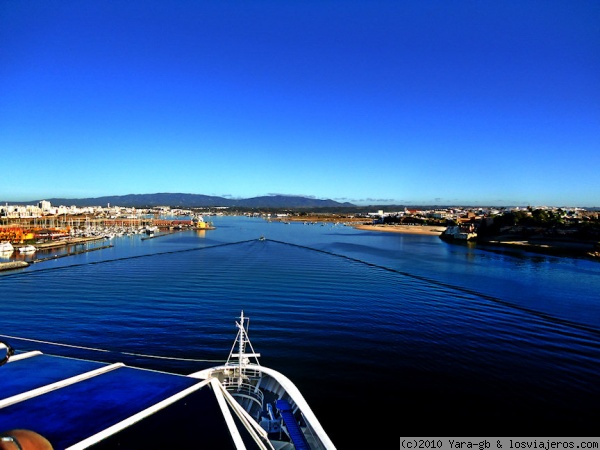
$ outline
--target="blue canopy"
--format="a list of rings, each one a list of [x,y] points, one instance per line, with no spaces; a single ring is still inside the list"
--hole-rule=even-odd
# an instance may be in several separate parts
[[[195,432],[202,430],[202,422],[206,420],[205,432],[217,433],[221,448],[227,448],[231,438],[213,395],[208,387],[204,389],[202,380],[180,375],[130,367],[120,364],[110,364],[41,354],[37,352],[25,358],[21,355],[0,368],[0,432],[16,428],[21,428],[33,430],[45,436],[56,449],[66,449],[74,445],[84,449],[100,435],[99,441],[183,399],[189,400],[190,396],[201,389],[206,392],[199,401],[203,406],[194,408],[194,413],[202,416],[194,418]],[[157,428],[146,430],[150,438],[157,435]]]

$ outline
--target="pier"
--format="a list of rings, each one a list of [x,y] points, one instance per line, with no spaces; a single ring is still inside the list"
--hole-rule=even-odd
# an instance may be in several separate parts
[[[42,262],[56,259],[90,252],[115,247],[111,244],[87,249],[73,250],[69,251],[68,247],[82,245],[89,242],[101,240],[105,239],[102,237],[83,237],[81,238],[72,238],[64,240],[59,240],[36,244],[35,245],[37,251],[42,251],[56,249],[62,249],[67,247],[66,252],[49,256],[36,258],[29,261],[12,261],[0,263],[0,271],[5,271],[28,267],[29,265]]]
[[[106,239],[102,236],[94,236],[92,237],[85,237],[62,239],[54,240],[41,243],[33,244],[37,250],[44,250],[56,248],[65,247],[71,245],[82,245],[88,242]]]
[[[106,246],[97,247],[90,249],[86,249],[77,251],[69,252],[63,254],[57,255],[41,258],[37,258],[31,261],[31,263],[38,263],[46,261],[65,257],[75,255],[86,253],[93,251],[105,249],[113,247],[113,245],[108,245]]]
[[[30,265],[28,262],[22,261],[15,261],[11,262],[4,262],[0,263],[0,271],[12,270],[22,268],[28,267]]]
[[[159,237],[171,235],[177,232],[178,231],[172,231],[174,232],[162,233],[149,235],[141,238],[142,241],[152,239],[158,238]]]

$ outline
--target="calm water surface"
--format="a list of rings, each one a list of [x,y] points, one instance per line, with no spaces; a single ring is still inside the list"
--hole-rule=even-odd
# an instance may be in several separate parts
[[[361,231],[346,226],[287,224],[242,217],[211,217],[217,229],[203,232],[188,231],[141,241],[140,236],[114,238],[110,248],[33,264],[28,269],[0,274],[2,305],[0,333],[19,350],[40,349],[48,353],[127,363],[185,374],[199,370],[226,358],[236,333],[235,321],[242,309],[250,318],[250,337],[264,364],[283,372],[298,385],[338,448],[355,448],[354,443],[363,437],[374,444],[368,448],[397,448],[400,434],[432,436],[501,435],[597,435],[600,412],[600,264],[593,261],[497,251],[445,243],[437,237]],[[33,340],[108,350],[103,352],[37,342]]]

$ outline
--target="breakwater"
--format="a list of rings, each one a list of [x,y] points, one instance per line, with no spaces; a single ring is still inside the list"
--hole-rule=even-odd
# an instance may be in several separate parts
[[[13,261],[11,262],[6,262],[0,263],[0,271],[12,270],[22,268],[28,267],[29,265],[30,264],[24,261]]]
[[[113,247],[113,245],[109,245],[105,246],[97,247],[91,249],[87,249],[69,252],[61,254],[55,255],[50,256],[42,258],[37,258],[31,261],[33,263],[38,263],[59,258],[70,256],[77,255],[94,251],[101,250]]]

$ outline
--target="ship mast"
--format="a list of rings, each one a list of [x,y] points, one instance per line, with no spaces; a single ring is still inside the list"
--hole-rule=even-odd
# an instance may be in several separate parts
[[[237,368],[239,376],[237,382],[240,387],[246,377],[245,372],[246,367],[250,364],[250,358],[254,358],[256,365],[260,365],[257,358],[260,357],[260,353],[255,353],[248,336],[248,331],[249,318],[245,316],[242,310],[239,323],[236,320],[236,325],[238,329],[238,333],[233,345],[229,356],[225,365],[235,365],[233,361],[235,357],[237,360]],[[248,344],[250,348],[249,354],[245,350]],[[237,353],[233,353],[236,346],[238,347]]]
[[[245,346],[246,332],[244,320],[244,314],[242,309],[240,317],[240,322],[235,324],[238,326],[239,330],[238,337],[239,335],[238,354],[238,365],[242,373],[245,366],[245,357],[244,359]],[[238,383],[241,383],[241,378],[240,376]]]

